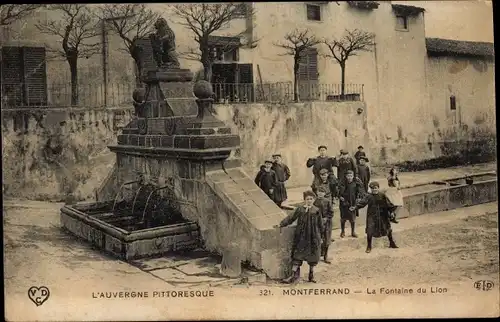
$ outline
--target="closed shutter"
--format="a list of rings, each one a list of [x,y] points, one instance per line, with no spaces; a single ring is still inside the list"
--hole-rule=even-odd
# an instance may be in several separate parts
[[[318,80],[318,53],[316,48],[312,48],[306,50],[301,57],[299,63],[299,80],[307,81],[312,80]]]
[[[241,83],[248,84],[253,83],[253,64],[240,64],[238,65],[239,69],[239,83]]]
[[[310,49],[308,52],[308,79],[311,80],[318,80],[318,54],[316,49]]]
[[[143,51],[144,58],[143,63],[143,68],[148,69],[154,69],[157,67],[156,63],[154,59],[153,50],[150,38],[143,38],[137,40],[137,45],[141,47]]]
[[[21,47],[2,47],[2,59],[1,63],[2,79],[2,97],[9,105],[12,104],[19,105],[23,102],[22,77],[22,56]]]
[[[45,48],[41,47],[23,47],[22,50],[24,65],[24,77],[25,91],[24,95],[26,105],[47,105],[46,68],[46,55]]]

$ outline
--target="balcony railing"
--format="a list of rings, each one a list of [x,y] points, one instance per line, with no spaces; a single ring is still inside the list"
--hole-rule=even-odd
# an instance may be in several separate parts
[[[43,88],[43,85],[37,85],[18,83],[2,83],[1,89],[2,99],[1,97],[2,108],[25,107],[64,107],[71,106],[95,108],[108,106],[115,107],[132,104],[132,93],[135,88],[135,82],[125,83],[108,83],[107,90],[107,98],[105,94],[104,84],[100,83],[79,83],[77,87],[78,89],[78,97],[76,104],[72,104],[71,83],[50,84],[46,86],[46,92]]]
[[[132,104],[132,93],[136,86],[135,82],[108,83],[107,92],[107,97],[105,97],[105,89],[103,83],[78,83],[78,99],[76,104],[72,104],[71,83],[49,84],[45,91],[42,85],[38,85],[18,83],[2,83],[1,90],[1,98],[2,108],[37,107],[64,107],[73,106],[85,108],[118,107]],[[248,84],[216,83],[213,86],[215,104],[232,103],[285,103],[294,101],[293,83]],[[319,84],[309,83],[299,85],[299,95],[300,101],[364,101],[363,84],[345,84],[344,95],[341,95],[341,84]]]
[[[228,103],[263,103],[267,102],[274,103],[284,103],[294,101],[294,91],[292,83],[252,84],[216,83],[212,85],[215,97],[215,103],[221,104]],[[299,84],[298,89],[299,97],[300,101],[364,101],[364,84],[345,84],[343,96],[340,84],[319,84],[309,83],[307,84]]]

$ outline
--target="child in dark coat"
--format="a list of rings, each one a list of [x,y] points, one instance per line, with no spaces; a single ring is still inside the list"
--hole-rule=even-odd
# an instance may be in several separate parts
[[[372,246],[372,237],[378,238],[387,236],[389,240],[389,248],[398,248],[393,239],[390,218],[390,210],[392,205],[387,197],[383,193],[379,192],[379,183],[377,182],[370,183],[371,193],[366,195],[363,199],[357,202],[355,208],[358,209],[368,206],[366,222],[367,246],[366,252],[370,254]]]
[[[365,192],[368,192],[368,186],[371,178],[370,167],[365,163],[369,160],[365,157],[360,157],[358,166],[357,167],[358,178],[363,182],[363,186],[365,190]]]
[[[323,145],[318,147],[319,155],[315,158],[309,158],[306,163],[307,168],[311,168],[312,166],[312,171],[315,179],[320,179],[320,170],[324,169],[328,170],[329,177],[328,175],[329,180],[333,182],[336,178],[333,172],[333,168],[338,166],[336,158],[327,156],[327,147]]]
[[[304,204],[297,207],[294,212],[281,221],[279,227],[283,227],[288,226],[297,221],[292,248],[292,275],[284,280],[285,283],[292,283],[296,281],[300,278],[300,268],[304,260],[309,264],[310,269],[308,278],[309,282],[317,283],[314,277],[314,268],[320,260],[321,248],[321,235],[324,230],[322,217],[319,208],[314,205],[316,195],[311,191],[305,191],[303,194],[304,200]]]
[[[274,202],[274,191],[277,185],[277,180],[275,172],[271,169],[273,162],[269,160],[266,160],[264,165],[260,169],[259,173],[256,175],[255,182]]]
[[[280,207],[285,200],[287,200],[287,191],[285,186],[285,182],[290,178],[291,174],[290,170],[288,166],[282,162],[282,156],[279,154],[274,154],[273,157],[274,161],[271,169],[275,172],[277,180],[277,185],[274,191],[274,200],[276,204]]]
[[[356,219],[359,215],[359,213],[355,208],[357,200],[363,198],[365,193],[362,182],[357,178],[354,177],[354,172],[348,169],[345,179],[341,181],[339,192],[340,205],[341,223],[341,232],[340,237],[343,238],[345,237],[345,225],[346,221],[349,221],[351,226],[351,237],[357,238],[358,236],[355,231],[355,223]]]
[[[331,238],[333,225],[332,221],[334,213],[333,209],[333,205],[331,199],[326,197],[327,188],[323,187],[319,187],[317,191],[317,199],[315,200],[314,205],[319,208],[322,216],[324,229],[322,233],[322,241],[321,254],[324,258],[325,263],[329,264],[331,263],[328,258],[328,249],[331,243]]]
[[[355,162],[351,156],[350,157],[348,153],[346,150],[342,149],[340,152],[340,156],[338,162],[338,166],[337,177],[341,180],[346,177],[347,171],[351,171],[354,173],[354,177],[357,177],[357,170]]]
[[[366,152],[365,154],[363,146],[358,146],[358,150],[354,155],[355,161],[356,159],[356,164],[360,164],[360,162],[359,162],[362,157],[366,157]]]

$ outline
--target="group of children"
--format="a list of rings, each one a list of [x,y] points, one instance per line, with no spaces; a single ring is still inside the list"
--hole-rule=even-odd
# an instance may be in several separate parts
[[[314,177],[311,189],[303,193],[304,204],[296,208],[294,212],[281,221],[276,227],[285,227],[297,221],[292,249],[292,274],[283,282],[292,283],[300,278],[300,268],[303,261],[307,262],[310,268],[308,280],[315,283],[314,268],[323,256],[325,263],[331,263],[328,257],[328,248],[333,240],[331,236],[332,230],[333,208],[337,198],[339,202],[341,231],[340,237],[345,238],[345,225],[348,220],[351,228],[351,236],[356,238],[355,225],[356,219],[359,215],[359,209],[367,207],[366,229],[367,241],[366,253],[370,253],[372,246],[372,238],[388,236],[390,248],[398,248],[392,236],[391,222],[397,223],[396,216],[398,211],[402,206],[402,196],[399,190],[400,184],[396,169],[391,169],[388,179],[389,188],[384,194],[380,190],[379,182],[370,182],[370,169],[366,164],[368,160],[362,146],[358,147],[358,151],[355,155],[355,161],[345,150],[341,150],[339,158],[327,156],[327,146],[318,146],[318,157],[308,159],[306,164],[308,168],[312,168]],[[286,198],[286,189],[284,184],[290,177],[290,170],[282,161],[280,155],[273,155],[274,161],[267,161],[257,176],[255,181],[279,207]],[[332,170],[337,167],[337,178]]]

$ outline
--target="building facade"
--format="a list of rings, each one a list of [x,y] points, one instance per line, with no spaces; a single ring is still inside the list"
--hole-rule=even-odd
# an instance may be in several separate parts
[[[255,85],[282,84],[290,90],[293,79],[293,58],[285,54],[275,43],[283,42],[286,34],[295,29],[306,30],[319,39],[338,39],[347,30],[355,29],[374,33],[375,43],[371,51],[362,52],[349,58],[346,65],[345,83],[359,85],[345,88],[349,94],[362,91],[362,98],[365,102],[370,136],[375,155],[381,146],[394,146],[403,151],[401,158],[418,153],[431,157],[438,154],[426,148],[430,140],[438,141],[446,139],[440,133],[462,126],[484,126],[494,117],[494,75],[493,44],[425,39],[425,9],[411,5],[404,5],[389,1],[319,1],[315,2],[257,2],[244,4],[256,10],[253,16],[243,14],[215,34],[216,41],[235,41],[236,34],[242,46],[233,52],[219,53],[214,65],[212,83],[249,85],[255,95]],[[134,85],[134,65],[130,55],[121,51],[122,42],[116,35],[108,34],[106,38],[107,56],[100,54],[79,60],[81,90],[89,84],[101,84],[106,71],[109,87],[127,83],[120,95],[128,98]],[[322,98],[337,93],[341,78],[340,66],[328,55],[327,46],[319,44],[302,59],[299,75],[300,82],[322,91]],[[41,11],[29,20],[11,27],[11,32],[3,32],[2,45],[23,45],[53,47],[58,45],[58,39],[40,34],[33,25],[36,20],[54,18],[54,12]],[[161,12],[169,22],[176,35],[177,46],[182,66],[196,72],[202,70],[199,62],[184,59],[182,53],[197,47],[192,32],[179,23],[169,4],[147,4],[153,9]],[[69,69],[67,63],[60,57],[47,60],[47,84],[68,82]],[[91,92],[89,85],[88,94],[93,98],[102,96],[102,91]],[[257,46],[244,46],[257,40]]]

